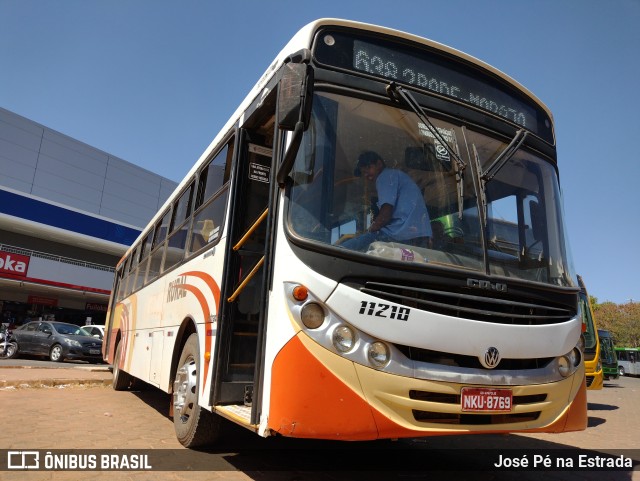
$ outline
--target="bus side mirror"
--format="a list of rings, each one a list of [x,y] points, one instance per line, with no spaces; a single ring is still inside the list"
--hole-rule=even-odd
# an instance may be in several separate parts
[[[278,126],[284,130],[291,131],[295,129],[297,122],[302,121],[305,129],[308,125],[310,116],[312,100],[313,68],[304,63],[296,63],[290,62],[283,65],[283,73],[279,85],[278,108]]]
[[[292,138],[276,174],[278,184],[283,187],[286,179],[293,166],[302,137],[309,124],[312,104],[313,69],[308,65],[311,55],[309,50],[305,49],[289,57],[282,67],[283,70],[279,85],[278,97],[277,120],[280,129],[294,132]]]

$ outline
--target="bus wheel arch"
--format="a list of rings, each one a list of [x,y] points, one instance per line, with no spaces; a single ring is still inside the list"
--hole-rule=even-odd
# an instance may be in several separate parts
[[[176,340],[174,345],[172,354],[168,392],[173,393],[173,385],[178,367],[178,363],[184,347],[191,334],[197,333],[197,330],[195,322],[191,317],[187,317],[182,322],[175,336]],[[173,415],[173,411],[171,411],[170,415]]]
[[[123,391],[129,389],[133,383],[134,378],[128,373],[120,369],[121,357],[121,349],[120,345],[121,339],[120,331],[117,331],[114,354],[113,359],[114,359],[112,367],[113,378],[112,383],[112,388],[117,391]]]
[[[222,420],[220,416],[201,407],[198,402],[200,394],[199,374],[201,368],[199,343],[197,332],[192,332],[187,338],[182,347],[174,377],[172,400],[171,408],[176,436],[180,443],[189,448],[211,444],[216,441],[220,433]]]

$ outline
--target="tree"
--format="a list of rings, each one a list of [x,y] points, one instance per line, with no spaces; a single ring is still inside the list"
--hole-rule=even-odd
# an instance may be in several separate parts
[[[627,303],[623,304],[616,304],[612,302],[597,303],[597,298],[590,296],[590,300],[596,323],[599,329],[605,329],[611,332],[616,346],[635,347],[640,346],[640,302],[635,302],[631,300]]]

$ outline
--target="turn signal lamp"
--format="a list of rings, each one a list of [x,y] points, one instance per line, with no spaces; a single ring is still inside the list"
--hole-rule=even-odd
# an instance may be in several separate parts
[[[298,285],[293,288],[292,293],[293,298],[298,301],[305,301],[308,297],[308,290],[305,286],[301,285]]]

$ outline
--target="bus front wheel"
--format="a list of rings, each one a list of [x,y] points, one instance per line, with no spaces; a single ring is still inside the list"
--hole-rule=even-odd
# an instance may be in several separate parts
[[[619,372],[619,376],[623,376],[625,375],[625,371],[624,368],[625,367],[619,366],[618,370]]]
[[[198,402],[200,387],[199,381],[200,363],[197,334],[190,335],[182,350],[173,385],[173,414],[174,426],[177,438],[182,445],[188,448],[211,444],[218,438],[222,419],[217,415],[201,407]]]

